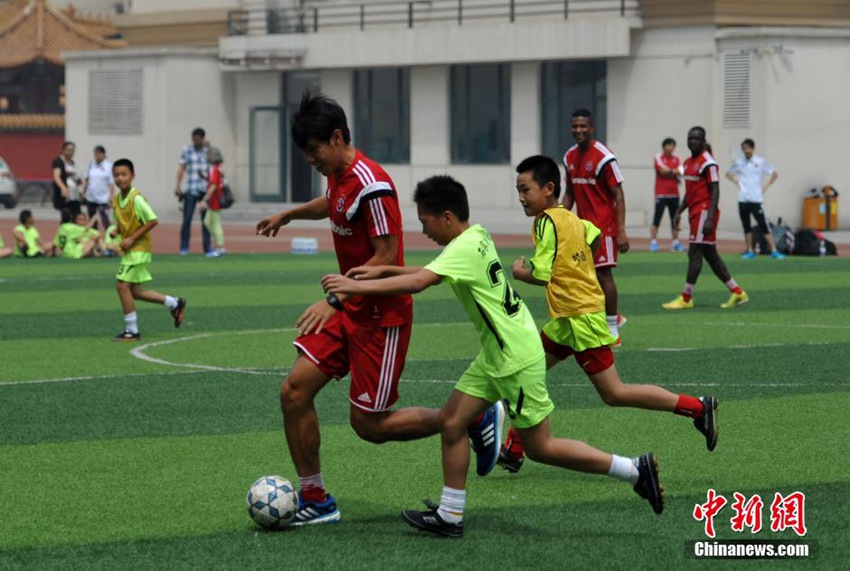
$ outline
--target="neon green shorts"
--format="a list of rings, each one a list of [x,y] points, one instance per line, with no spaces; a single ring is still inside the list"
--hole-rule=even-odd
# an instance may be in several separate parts
[[[147,268],[149,267],[147,263],[132,265],[121,263],[118,272],[116,275],[116,279],[123,282],[132,283],[141,283],[149,281],[153,279]]]
[[[547,338],[559,345],[570,347],[577,353],[595,348],[613,345],[618,340],[610,332],[604,311],[570,317],[563,317],[551,319],[543,327],[543,332]]]
[[[513,426],[519,429],[532,428],[547,418],[555,408],[549,396],[546,386],[546,368],[545,357],[509,376],[497,378],[485,374],[475,362],[465,371],[454,388],[460,392],[492,403],[501,400],[506,401],[509,417]]]

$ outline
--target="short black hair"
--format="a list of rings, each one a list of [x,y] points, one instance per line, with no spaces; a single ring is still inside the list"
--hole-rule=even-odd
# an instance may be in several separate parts
[[[199,136],[202,138],[205,138],[206,134],[204,129],[199,127],[195,128],[192,132],[192,137]]]
[[[94,152],[99,152],[104,154],[105,155],[106,154],[106,150],[105,149],[102,145],[98,145],[94,148]]]
[[[62,149],[64,150],[69,146],[76,146],[74,142],[67,140],[63,142]]]
[[[554,186],[554,196],[559,199],[561,190],[560,185],[561,174],[556,162],[547,156],[539,155],[535,155],[522,160],[516,168],[517,175],[527,172],[531,172],[533,180],[542,187],[551,182]]]
[[[293,112],[292,119],[291,135],[295,143],[300,149],[305,150],[310,140],[315,140],[321,142],[329,142],[336,130],[340,130],[346,145],[352,141],[345,113],[339,103],[325,95],[320,94],[312,95],[307,91],[303,94],[298,111]]]
[[[751,138],[747,138],[740,144],[743,146],[745,145],[751,147],[751,148],[755,148],[755,144],[753,140]]]
[[[670,144],[674,145],[675,147],[676,142],[673,138],[669,137],[668,137],[663,140],[662,144],[662,148]]]
[[[587,118],[593,125],[593,114],[589,109],[585,108],[579,108],[574,111],[571,118],[583,117]]]
[[[23,224],[27,221],[26,220],[32,217],[32,213],[31,210],[26,209],[28,210],[22,210],[19,214],[19,221],[22,225]]]
[[[469,220],[469,208],[466,190],[462,184],[450,176],[446,175],[435,175],[418,183],[413,195],[414,202],[426,212],[433,215],[439,215],[446,211],[453,212],[462,223]]]
[[[128,167],[131,173],[135,174],[134,165],[130,159],[122,158],[115,161],[112,166],[113,170],[118,167],[123,166]]]
[[[706,133],[705,129],[701,126],[694,126],[688,131],[692,131],[695,130],[700,131],[702,134],[703,139],[705,139],[706,135]]]

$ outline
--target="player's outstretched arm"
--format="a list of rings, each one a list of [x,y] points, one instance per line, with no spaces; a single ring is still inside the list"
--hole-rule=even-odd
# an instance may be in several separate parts
[[[322,285],[328,293],[351,295],[390,295],[408,293],[418,293],[433,285],[441,282],[441,276],[424,268],[412,273],[401,274],[381,279],[364,280],[360,279],[356,280],[340,275],[327,275],[322,280]]]
[[[345,277],[357,280],[368,280],[381,279],[393,276],[415,273],[422,269],[421,267],[399,266],[387,265],[373,266],[365,265],[352,268],[346,273]]]
[[[328,217],[327,206],[327,200],[323,197],[317,197],[311,201],[275,215],[268,216],[260,220],[256,225],[256,234],[259,235],[275,237],[278,233],[279,229],[294,220],[320,220]]]

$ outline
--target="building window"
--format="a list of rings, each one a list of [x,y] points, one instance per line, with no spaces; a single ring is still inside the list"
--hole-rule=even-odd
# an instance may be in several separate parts
[[[141,68],[117,68],[113,69],[91,69],[88,76],[89,86],[88,102],[89,134],[96,135],[142,135],[143,115],[143,103],[142,99],[143,89],[143,73]]]
[[[406,164],[410,162],[410,70],[406,68],[357,69],[354,79],[355,118],[354,131],[357,147],[374,160],[383,163]]]
[[[451,92],[451,148],[452,162],[456,164],[507,164],[510,160],[510,66],[503,64],[485,65],[452,66],[450,86]]]
[[[543,62],[541,78],[542,110],[542,147],[546,155],[556,158],[562,157],[568,148],[575,144],[570,131],[572,113],[578,108],[588,108],[594,116],[595,130],[594,137],[602,142],[606,141],[607,119],[607,86],[605,61],[577,61],[575,62]]]

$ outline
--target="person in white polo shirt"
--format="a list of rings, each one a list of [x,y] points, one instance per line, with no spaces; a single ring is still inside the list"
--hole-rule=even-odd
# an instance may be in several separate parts
[[[763,195],[778,178],[778,174],[770,163],[762,157],[754,154],[755,144],[753,140],[748,138],[742,142],[741,147],[744,156],[736,160],[726,174],[726,178],[739,186],[739,212],[745,235],[746,252],[741,256],[746,259],[754,259],[756,255],[754,249],[751,221],[751,217],[755,219],[758,226],[771,248],[771,257],[775,259],[782,259],[786,257],[776,249],[775,242],[764,214],[763,205]]]
[[[90,219],[98,212],[103,229],[111,225],[108,213],[114,192],[114,181],[112,173],[112,164],[106,157],[106,152],[103,146],[98,145],[94,149],[94,160],[90,162],[84,175],[83,186],[83,193]],[[96,223],[95,228],[99,227]]]

